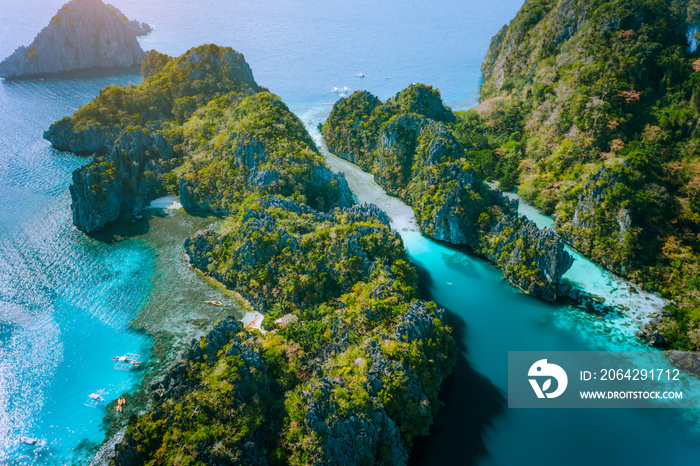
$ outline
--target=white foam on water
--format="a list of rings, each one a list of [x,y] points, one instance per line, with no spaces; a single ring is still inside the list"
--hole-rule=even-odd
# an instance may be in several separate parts
[[[154,209],[158,209],[175,210],[183,208],[177,197],[172,195],[171,195],[161,197],[154,200],[149,204],[149,208]]]

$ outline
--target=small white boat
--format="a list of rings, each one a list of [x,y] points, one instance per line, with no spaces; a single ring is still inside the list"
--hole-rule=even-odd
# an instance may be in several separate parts
[[[356,76],[361,78],[365,77],[365,74],[361,72],[357,72],[359,73],[356,73]]]
[[[92,393],[87,396],[90,398],[95,401],[102,402],[106,400],[100,395],[96,393]]]
[[[105,401],[104,395],[108,394],[103,390],[99,390],[96,392],[88,394],[88,397],[84,404],[85,406],[89,407],[94,408],[100,403]]]
[[[20,443],[32,446],[40,447],[45,445],[46,441],[42,439],[38,439],[26,436],[21,436],[19,440],[21,442]]]
[[[337,93],[341,91],[340,90],[337,86],[335,88],[334,86],[331,90],[331,92]]]
[[[340,91],[344,93],[350,93],[351,91],[352,90],[348,87],[347,86],[343,87]]]
[[[121,356],[113,357],[111,358],[116,361],[114,368],[120,370],[128,371],[139,367],[143,363],[139,359],[140,355],[135,353],[127,353]]]

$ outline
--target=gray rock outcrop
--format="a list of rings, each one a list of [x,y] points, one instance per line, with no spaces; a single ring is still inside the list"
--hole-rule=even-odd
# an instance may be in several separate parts
[[[627,246],[629,239],[628,233],[632,226],[632,219],[630,211],[619,204],[614,193],[616,184],[625,185],[625,181],[619,173],[603,165],[594,173],[590,176],[578,198],[572,217],[568,219],[555,216],[557,230],[572,244],[579,250],[588,253],[594,248],[593,239],[601,235],[608,236],[616,240],[620,245]],[[624,265],[619,263],[612,257],[599,257],[600,261],[605,268],[624,275]],[[606,220],[601,222],[601,216]]]
[[[125,19],[126,17],[117,7],[111,4],[106,4],[107,8],[114,11],[118,17],[125,21],[129,29],[133,31],[135,35],[139,36],[143,36],[148,34],[152,31],[152,27],[147,23],[136,20],[131,20]]]
[[[31,45],[19,47],[15,52],[0,63],[0,76],[8,79],[60,73],[70,71],[108,68],[126,68],[138,66],[145,56],[135,35],[145,33],[147,25],[129,20],[117,9],[105,4],[100,0],[71,0],[59,10],[49,23],[35,38]]]
[[[331,151],[374,174],[374,178],[389,194],[398,196],[413,208],[420,231],[429,237],[456,245],[464,245],[485,256],[499,266],[507,279],[527,293],[552,301],[558,297],[557,284],[574,260],[565,250],[563,242],[557,233],[550,229],[539,230],[534,223],[517,215],[518,203],[507,198],[498,190],[488,188],[470,166],[464,149],[451,130],[449,123],[455,121],[455,115],[443,105],[438,92],[426,85],[411,85],[384,104],[367,92],[358,92],[336,104],[322,130],[327,145]],[[620,225],[626,225],[623,217]]]
[[[408,458],[408,453],[402,441],[399,426],[410,423],[416,431],[425,434],[432,420],[432,408],[427,389],[411,364],[386,357],[378,340],[368,339],[362,343],[362,354],[354,363],[366,366],[367,370],[363,378],[363,385],[371,399],[378,399],[386,386],[386,380],[402,376],[402,384],[406,390],[406,401],[413,406],[390,407],[377,402],[372,409],[343,408],[339,405],[335,391],[351,389],[342,378],[322,377],[307,384],[300,393],[307,410],[301,425],[321,440],[315,453],[317,459],[313,464],[335,464],[352,465],[373,464],[406,465]],[[425,302],[415,300],[409,307],[390,334],[381,335],[381,341],[394,341],[405,343],[428,341],[434,337],[436,322],[446,324],[445,311],[441,309],[429,310]],[[448,374],[441,371],[438,363],[431,367],[436,371],[435,376],[441,383]]]
[[[672,350],[670,351],[666,351],[665,354],[674,366],[684,371],[689,372],[700,378],[700,354],[697,352]]]
[[[573,257],[565,250],[563,242],[557,233],[548,228],[540,229],[530,219],[511,215],[507,215],[498,222],[489,232],[488,237],[494,239],[495,245],[493,249],[487,248],[486,256],[501,267],[506,277],[514,284],[527,293],[553,302],[558,296],[558,282],[573,263]],[[535,267],[527,267],[534,263]]]
[[[185,210],[190,213],[203,212],[211,212],[221,216],[231,214],[228,210],[221,208],[212,208],[212,201],[218,200],[219,192],[202,192],[197,190],[186,179],[181,178],[179,188],[180,202]],[[333,183],[337,185],[339,195],[335,206],[342,208],[353,206],[354,202],[351,191],[343,173],[333,173],[328,167],[319,165],[313,168],[309,185],[320,191]],[[237,164],[247,165],[249,171],[248,188],[274,188],[275,183],[280,179],[280,172],[275,169],[258,170],[258,161],[264,160],[264,148],[259,146],[260,155],[256,158],[246,155],[247,151],[237,152],[233,155]]]
[[[270,390],[270,380],[265,362],[255,349],[240,341],[235,335],[244,328],[233,316],[229,316],[212,329],[204,339],[192,341],[184,359],[173,367],[162,379],[152,384],[151,392],[157,405],[178,400],[195,390],[202,388],[202,381],[192,376],[191,367],[196,364],[204,364],[210,367],[221,358],[232,356],[240,358],[241,363],[238,367],[238,378],[233,386],[232,409],[250,403],[252,398],[266,396]],[[220,452],[213,448],[199,448],[199,464],[229,464],[268,465],[265,441],[257,432],[239,439],[230,451]],[[144,452],[134,447],[133,435],[127,431],[123,441],[115,446],[114,466],[129,466],[143,463]],[[156,418],[167,418],[165,411],[157,407],[153,415]],[[231,345],[224,354],[222,351],[227,345]]]
[[[96,124],[91,125],[81,129],[75,129],[70,117],[65,117],[53,124],[44,133],[43,137],[51,142],[53,147],[59,150],[72,152],[81,155],[100,154],[104,154],[110,145],[114,144],[115,140],[118,137],[119,131],[117,127],[111,128]]]
[[[307,407],[303,423],[308,430],[323,440],[318,453],[319,458],[313,465],[330,464],[359,465],[366,464],[377,464],[375,453],[383,444],[392,450],[385,454],[386,458],[384,464],[397,465],[406,465],[408,454],[402,444],[399,429],[383,408],[379,407],[371,411],[351,412],[343,415],[334,395],[334,390],[345,389],[345,385],[341,380],[323,378],[316,382],[310,383],[303,392],[303,400]]]
[[[123,211],[140,211],[148,204],[161,184],[153,175],[159,171],[159,160],[167,160],[175,156],[173,149],[159,133],[150,133],[140,130],[134,130],[122,134],[115,145],[109,147],[107,154],[101,158],[97,158],[90,164],[75,170],[73,174],[73,182],[70,187],[72,200],[73,222],[81,231],[92,233],[104,227],[107,223],[115,221]]]
[[[260,210],[248,210],[243,214],[241,231],[234,234],[219,234],[209,229],[199,231],[185,241],[184,246],[191,265],[211,276],[231,289],[235,289],[242,295],[258,310],[264,313],[269,311],[274,303],[274,298],[263,293],[250,291],[236,282],[234,275],[219,267],[215,267],[220,246],[241,239],[243,244],[235,250],[230,252],[232,260],[236,262],[240,269],[254,268],[266,264],[272,274],[282,273],[273,258],[279,255],[287,248],[302,254],[303,237],[289,232],[265,209],[273,208],[310,216],[317,222],[327,222],[337,224],[341,222],[365,222],[376,219],[389,228],[390,221],[387,215],[374,205],[368,204],[356,205],[328,212],[317,211],[304,204],[275,196],[265,196],[259,200]],[[367,274],[373,267],[371,257],[360,247],[361,237],[377,234],[377,226],[360,226],[356,232],[346,238],[347,243],[343,249],[331,250],[326,251],[326,258],[316,265],[330,275],[334,275],[333,264],[337,261],[341,261],[350,256],[356,257]],[[251,239],[261,235],[271,239],[264,248],[260,248],[257,242]]]

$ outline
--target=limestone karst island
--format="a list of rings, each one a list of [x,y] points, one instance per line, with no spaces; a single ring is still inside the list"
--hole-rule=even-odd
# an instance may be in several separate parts
[[[119,9],[109,4],[105,5],[101,0],[70,0],[51,19],[50,23],[40,31],[30,45],[18,47],[14,52],[0,63],[0,77],[8,79],[51,74],[73,71],[107,68],[126,68],[139,66],[145,55],[135,36],[148,34],[152,30],[148,24],[128,19]]]
[[[123,0],[116,6],[97,0],[33,0],[0,11],[0,330],[0,464],[155,465],[563,465],[700,464],[700,120],[700,4],[694,0],[505,0],[499,5],[483,0],[414,4],[352,0],[340,7],[316,2],[142,2]]]

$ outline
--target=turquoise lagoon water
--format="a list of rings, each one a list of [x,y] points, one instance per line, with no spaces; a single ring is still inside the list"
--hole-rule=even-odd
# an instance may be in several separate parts
[[[115,78],[70,81],[48,80],[0,84],[0,107],[4,116],[0,120],[0,230],[0,464],[28,463],[69,464],[80,460],[81,455],[71,452],[78,444],[100,443],[104,435],[102,424],[105,406],[88,407],[84,405],[89,393],[103,390],[108,401],[133,386],[139,375],[114,370],[111,357],[130,351],[146,353],[148,340],[127,330],[127,325],[148,293],[152,251],[133,241],[110,246],[88,238],[72,228],[68,187],[72,170],[80,166],[84,159],[55,152],[41,138],[42,131],[54,120],[73,111]],[[19,446],[17,440],[21,434],[47,440],[47,446],[41,449]],[[127,77],[116,80],[127,84]]]
[[[104,388],[109,400],[138,383],[138,375],[113,370],[109,356],[128,351],[148,352],[149,339],[128,331],[127,323],[149,296],[154,253],[136,238],[112,245],[88,238],[71,227],[69,187],[71,172],[86,160],[52,150],[40,135],[52,122],[91,100],[105,84],[139,82],[139,75],[0,82],[0,464],[74,464],[86,458],[82,447],[102,440],[104,408],[85,408],[86,394]],[[376,202],[392,214],[414,261],[420,266],[425,292],[447,309],[462,351],[457,372],[445,387],[446,405],[430,439],[418,442],[414,464],[671,464],[700,463],[700,439],[692,413],[667,410],[509,410],[505,407],[507,350],[641,349],[633,336],[637,320],[623,316],[604,320],[571,307],[552,305],[527,297],[503,281],[499,271],[481,259],[424,238],[415,232],[405,207],[374,189],[366,175],[345,167],[360,198]],[[114,3],[128,16],[155,25],[155,32],[141,40],[143,47],[175,55],[204,42],[231,46],[245,54],[258,82],[281,96],[311,130],[328,115],[329,107],[320,104],[340,98],[330,88],[366,89],[385,99],[414,81],[434,84],[455,109],[467,108],[477,102],[481,62],[493,34],[516,13],[521,1],[441,0],[435,2],[354,0],[345,2],[248,0],[197,2],[181,0],[122,0]],[[0,57],[8,56],[17,46],[28,44],[62,4],[64,0],[32,0],[20,3],[3,0],[0,15]],[[600,270],[580,260],[584,268],[569,278],[604,294],[602,287],[619,288]],[[17,446],[19,434],[48,439],[49,447],[38,451]]]
[[[626,315],[596,316],[574,307],[544,303],[518,292],[502,278],[501,272],[483,259],[424,237],[418,233],[411,210],[397,200],[386,195],[369,176],[350,163],[328,154],[327,159],[333,169],[345,173],[351,187],[360,201],[373,201],[392,216],[393,225],[401,234],[410,256],[417,265],[426,294],[446,309],[461,351],[454,377],[445,384],[446,406],[434,425],[432,437],[419,441],[411,463],[424,465],[443,464],[533,465],[648,464],[697,464],[700,457],[700,436],[697,410],[648,409],[644,410],[618,409],[507,409],[507,352],[512,351],[642,351],[649,349],[636,340],[634,333],[638,328],[637,319]],[[611,276],[579,256],[580,264],[566,277],[577,283],[607,283]],[[672,368],[660,351],[649,351],[649,359],[659,368]],[[542,223],[548,219],[524,204],[520,212]],[[682,388],[697,393],[700,389],[700,383],[695,380]]]

